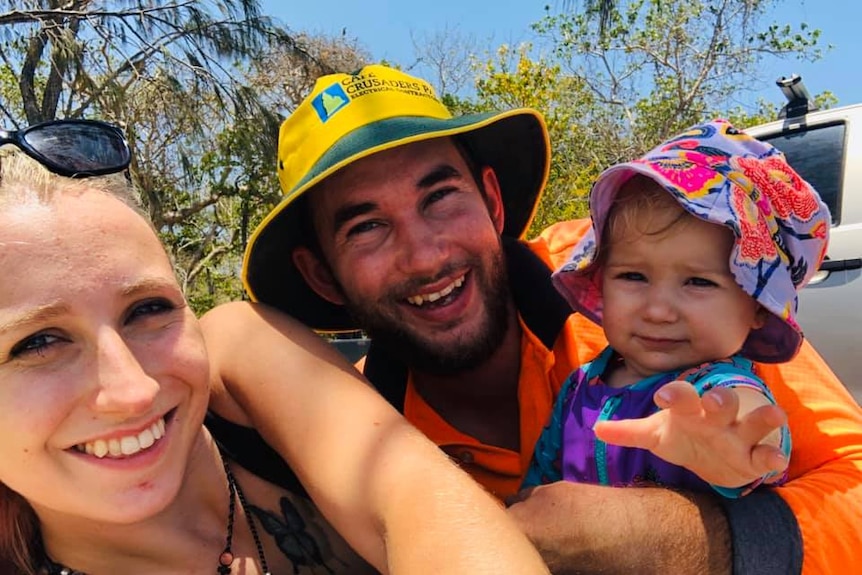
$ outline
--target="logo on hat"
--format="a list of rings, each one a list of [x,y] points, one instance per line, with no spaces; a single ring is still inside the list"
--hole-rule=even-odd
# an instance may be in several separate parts
[[[340,84],[336,83],[326,88],[317,96],[312,100],[312,105],[321,121],[325,123],[334,114],[348,104],[350,100],[346,93]]]

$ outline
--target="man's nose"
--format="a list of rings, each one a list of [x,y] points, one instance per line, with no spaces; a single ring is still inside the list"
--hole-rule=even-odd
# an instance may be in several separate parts
[[[97,383],[97,389],[93,403],[94,409],[102,413],[132,416],[144,413],[150,409],[159,390],[159,383],[147,373],[135,355],[121,335],[115,331],[109,330],[99,335],[94,377]]]
[[[403,272],[414,276],[425,275],[432,276],[438,272],[447,260],[449,253],[448,242],[445,236],[433,227],[421,221],[414,221],[403,227],[398,236],[399,266]]]

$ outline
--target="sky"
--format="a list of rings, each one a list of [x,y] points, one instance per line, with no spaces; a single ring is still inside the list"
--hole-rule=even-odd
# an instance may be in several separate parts
[[[360,45],[369,51],[375,60],[384,59],[406,67],[415,62],[412,37],[420,38],[444,30],[454,30],[460,35],[473,38],[481,47],[493,48],[504,43],[515,45],[535,38],[529,26],[543,17],[545,4],[556,10],[562,6],[561,0],[322,0],[297,2],[290,0],[261,0],[261,12],[274,18],[292,31],[331,35],[345,34],[357,39]],[[797,25],[802,22],[821,30],[821,46],[832,45],[821,60],[811,63],[789,59],[767,58],[761,66],[759,85],[739,100],[744,104],[752,104],[760,96],[780,106],[785,100],[774,83],[779,77],[800,74],[811,95],[829,90],[837,97],[839,105],[862,102],[862,63],[862,32],[859,27],[862,17],[862,3],[858,0],[776,0],[775,6],[763,21]]]

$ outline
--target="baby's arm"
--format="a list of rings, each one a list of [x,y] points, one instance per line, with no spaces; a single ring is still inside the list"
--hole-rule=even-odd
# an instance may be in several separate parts
[[[715,487],[716,491],[728,497],[738,497],[764,481],[778,480],[789,464],[790,440],[784,412],[774,404],[762,382],[733,375],[731,381],[726,381],[699,396],[697,389],[690,382],[676,381],[665,385],[656,392],[654,399],[661,411],[642,419],[599,422],[595,427],[596,436],[608,443],[646,449],[671,463],[687,468]]]
[[[542,433],[536,443],[532,460],[521,487],[525,489],[539,485],[556,482],[562,479],[560,463],[561,456],[562,434],[565,412],[572,394],[576,388],[582,375],[582,371],[575,371],[569,377],[561,389],[556,399],[550,420],[543,429]]]

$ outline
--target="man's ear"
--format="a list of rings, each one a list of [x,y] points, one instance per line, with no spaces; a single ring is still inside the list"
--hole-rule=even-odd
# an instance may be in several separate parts
[[[344,299],[339,285],[333,276],[329,266],[322,261],[307,247],[301,246],[294,249],[292,253],[293,262],[307,283],[319,296],[336,305],[344,305]]]
[[[502,234],[504,227],[505,216],[500,187],[496,174],[490,166],[484,166],[481,171],[482,181],[485,193],[485,200],[492,220],[498,233]]]

